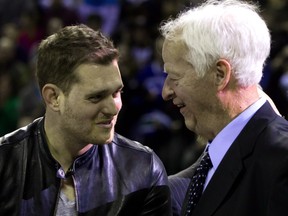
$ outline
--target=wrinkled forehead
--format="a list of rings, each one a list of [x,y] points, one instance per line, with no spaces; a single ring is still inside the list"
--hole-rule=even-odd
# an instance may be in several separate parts
[[[185,46],[183,42],[177,41],[165,40],[163,44],[162,52],[162,56],[164,64],[164,70],[167,66],[168,67],[170,68],[174,66],[172,65],[179,64],[181,61],[182,63],[186,61],[187,49],[186,44]]]
[[[167,56],[174,55],[175,58],[178,54],[179,57],[184,56],[187,54],[187,50],[188,50],[186,45],[185,45],[183,41],[174,41],[166,39],[165,39],[163,44],[162,51],[162,55],[163,59]]]

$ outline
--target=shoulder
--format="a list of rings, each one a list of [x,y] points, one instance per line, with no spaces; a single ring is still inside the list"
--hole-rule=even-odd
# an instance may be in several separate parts
[[[177,194],[181,197],[181,196],[185,196],[187,189],[197,167],[199,162],[199,158],[197,161],[187,168],[173,175],[171,175],[168,177],[169,183],[171,190],[174,195]]]
[[[247,124],[232,145],[229,151],[230,153],[230,161],[233,158],[240,153],[241,157],[246,159],[245,162],[245,166],[252,165],[250,166],[256,168],[253,170],[260,170],[264,173],[269,173],[267,176],[274,178],[277,172],[279,173],[288,168],[288,121],[284,118],[276,114],[268,102],[266,102],[255,114]],[[252,166],[253,163],[256,166]]]
[[[168,179],[169,186],[171,193],[171,199],[173,215],[180,215],[181,213],[182,206],[185,199],[186,195],[191,179],[189,176],[190,176],[194,173],[193,168],[194,170],[193,165],[192,166],[174,175],[169,176]]]
[[[270,104],[267,101],[255,114],[247,124],[239,136],[239,140],[243,141],[248,138],[250,142],[261,143],[261,148],[265,149],[266,148],[271,148],[271,147],[275,149],[280,148],[288,150],[288,121],[284,118],[276,114]]]
[[[259,135],[260,135],[258,139],[262,142],[265,147],[265,145],[275,148],[279,148],[287,152],[288,150],[288,121],[282,117],[281,117],[277,115],[265,126]]]
[[[151,155],[155,154],[153,150],[147,146],[145,146],[139,142],[134,140],[132,140],[119,134],[115,133],[115,135],[113,141],[112,141],[117,147],[125,149],[131,151],[142,152],[140,153]]]
[[[168,178],[170,187],[173,194],[176,193],[184,193],[181,195],[185,195],[187,188],[195,171],[195,167],[197,166],[197,162],[196,162],[189,167],[173,175],[170,175]]]
[[[137,141],[129,139],[129,138],[123,136],[116,133],[112,142],[112,145],[108,145],[109,147],[114,149],[114,157],[121,157],[127,159],[129,159],[129,164],[133,159],[139,163],[141,159],[141,163],[145,163],[147,167],[147,165],[154,166],[158,166],[158,168],[164,168],[164,167],[161,160],[160,159],[153,150],[149,147],[144,145]]]
[[[259,154],[260,161],[262,159],[263,162],[268,161],[272,161],[275,166],[282,165],[286,164],[286,167],[288,167],[288,156],[287,158],[288,152],[288,123],[285,119],[281,117],[277,117],[272,121],[268,124],[266,126],[257,137],[257,142],[255,149]],[[276,164],[279,163],[278,165]]]
[[[149,179],[153,180],[155,184],[168,184],[167,175],[164,165],[160,159],[152,149],[136,141],[130,139],[118,134],[115,134],[114,138],[111,144],[106,145],[106,153],[115,161],[121,161],[116,165],[122,170],[126,170],[132,173],[135,171],[139,177],[141,176],[144,178],[145,175],[150,175]],[[142,171],[139,173],[140,169]]]
[[[185,196],[187,189],[190,183],[191,179],[186,177],[180,176],[176,174],[177,175],[172,175],[168,177],[168,180],[169,184],[173,197],[179,197],[175,199],[179,199],[183,200]]]
[[[1,182],[5,182],[8,179],[16,177],[10,174],[12,169],[14,173],[18,173],[20,178],[20,173],[24,166],[26,166],[27,159],[31,158],[30,157],[30,150],[36,145],[34,145],[35,135],[37,128],[38,121],[37,121],[8,134],[7,134],[0,138],[0,170]]]
[[[0,138],[0,149],[2,148],[15,146],[15,145],[19,144],[30,137],[35,133],[37,133],[37,129],[36,131],[37,126],[41,120],[43,118],[38,118],[40,119],[37,119],[28,125],[20,128],[16,130],[1,137]]]
[[[258,128],[267,128],[279,130],[284,132],[288,132],[288,121],[283,117],[282,117],[276,113],[268,102],[266,102],[255,114],[251,119],[250,121],[251,126],[257,127],[258,124]]]

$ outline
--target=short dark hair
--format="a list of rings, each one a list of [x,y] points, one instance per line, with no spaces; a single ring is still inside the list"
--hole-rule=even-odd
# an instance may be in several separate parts
[[[96,31],[83,24],[80,25],[66,26],[59,31],[41,42],[38,48],[37,63],[37,76],[40,92],[45,84],[50,83],[57,85],[65,93],[69,92],[72,84],[78,81],[77,77],[74,73],[74,71],[80,64],[90,64],[88,63],[105,65],[110,64],[113,60],[118,59],[119,55],[118,50],[114,46],[113,42],[103,35],[100,31]]]

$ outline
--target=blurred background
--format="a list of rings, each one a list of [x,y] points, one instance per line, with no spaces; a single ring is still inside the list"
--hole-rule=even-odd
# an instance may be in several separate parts
[[[44,109],[35,79],[35,63],[37,46],[39,42],[65,25],[84,23],[94,29],[100,29],[106,36],[111,38],[120,51],[121,55],[119,64],[125,86],[123,96],[123,106],[116,128],[117,132],[152,148],[162,160],[169,174],[173,174],[189,166],[199,155],[203,149],[203,145],[194,134],[186,129],[182,117],[171,103],[162,101],[161,93],[164,77],[161,53],[162,39],[159,34],[158,27],[161,22],[175,16],[186,7],[197,5],[201,0],[63,0],[0,0],[0,136],[12,131],[31,122],[36,118],[43,115]],[[273,100],[282,115],[287,118],[288,110],[288,0],[258,0],[262,15],[271,31],[272,39],[272,50],[264,70],[264,74],[261,85],[264,90]]]

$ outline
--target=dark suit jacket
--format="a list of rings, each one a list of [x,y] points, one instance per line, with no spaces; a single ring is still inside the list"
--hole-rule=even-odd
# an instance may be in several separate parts
[[[193,216],[288,216],[288,123],[284,118],[277,116],[267,101],[255,114],[241,132],[229,149],[221,162],[209,183],[193,213]],[[185,210],[187,199],[186,193],[190,180],[199,161],[183,171],[175,175],[169,177],[172,194],[173,207],[174,215],[180,215],[181,210]]]

